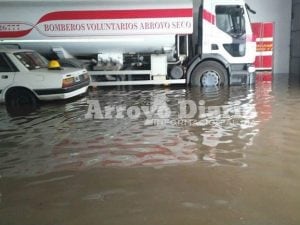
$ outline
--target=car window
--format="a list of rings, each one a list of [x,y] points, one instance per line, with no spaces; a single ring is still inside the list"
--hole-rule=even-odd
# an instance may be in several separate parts
[[[47,68],[47,65],[48,63],[46,59],[36,52],[19,52],[14,54],[16,57],[27,69],[32,70],[42,68]]]
[[[13,72],[12,69],[8,63],[6,58],[5,58],[3,54],[0,53],[0,72]]]

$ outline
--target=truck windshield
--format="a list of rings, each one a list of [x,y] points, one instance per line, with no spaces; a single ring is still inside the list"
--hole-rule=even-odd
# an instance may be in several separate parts
[[[216,9],[216,23],[218,28],[227,33],[233,37],[237,38],[242,35],[245,34],[245,25],[244,10],[241,6],[237,5],[228,5],[224,6],[217,6]]]
[[[17,52],[19,53],[14,53],[14,54],[16,57],[27,69],[32,70],[42,68],[47,68],[47,64],[48,64],[47,60],[42,56],[36,52]]]

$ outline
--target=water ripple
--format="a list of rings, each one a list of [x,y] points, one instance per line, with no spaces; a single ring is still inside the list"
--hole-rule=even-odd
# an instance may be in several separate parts
[[[257,85],[256,89],[245,87],[233,87],[229,89],[215,89],[157,88],[142,89],[138,88],[104,89],[94,90],[85,98],[63,103],[51,103],[43,105],[39,110],[27,116],[10,118],[2,105],[0,109],[0,173],[4,176],[32,176],[56,171],[69,170],[81,170],[94,167],[142,167],[146,166],[157,167],[190,163],[200,163],[213,166],[231,166],[246,167],[247,147],[252,146],[263,125],[273,118],[274,99],[276,96],[272,94],[272,86],[268,84]],[[137,106],[150,106],[154,104],[165,104],[171,109],[171,118],[161,126],[155,126],[145,123],[146,116],[133,120],[127,118],[121,119],[90,120],[85,118],[88,108],[87,100],[94,99],[100,102],[102,107],[114,105]],[[191,123],[178,123],[177,118],[179,111],[178,101],[190,100],[196,103],[205,102],[205,116],[197,114],[191,119]],[[285,116],[292,117],[300,105],[299,100],[295,97],[284,103],[288,110]],[[296,141],[299,129],[289,128],[290,124],[282,123],[289,140]],[[208,111],[209,107],[222,110],[217,114]]]

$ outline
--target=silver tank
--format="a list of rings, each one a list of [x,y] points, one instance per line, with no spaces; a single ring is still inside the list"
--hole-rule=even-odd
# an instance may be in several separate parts
[[[114,0],[107,1],[99,0],[98,1],[92,0],[81,1],[77,0],[53,0],[49,1],[33,0],[6,1],[0,0],[0,29],[0,43],[13,44],[19,44],[22,48],[33,49],[38,51],[43,54],[49,54],[54,47],[62,47],[73,55],[78,55],[82,56],[86,55],[110,52],[132,53],[143,52],[170,51],[175,48],[175,37],[176,33],[191,33],[193,24],[192,17],[186,19],[184,24],[178,24],[177,18],[171,19],[169,25],[162,24],[158,24],[155,17],[159,17],[159,9],[169,9],[162,12],[167,15],[173,13],[179,9],[192,9],[192,0],[182,0],[178,2],[175,0]],[[111,25],[110,15],[120,25],[113,32],[103,33],[93,32],[92,29],[105,30],[105,28],[95,20],[93,12],[98,10],[111,11],[113,15],[107,14],[107,18],[101,19],[109,25]],[[147,27],[141,27],[125,31],[129,26],[134,26],[141,20],[145,21]],[[127,19],[122,18],[124,12],[136,14],[137,18]],[[15,37],[6,37],[2,31],[8,31],[6,30],[15,32]],[[67,22],[62,25],[60,21],[63,20],[65,15],[68,15],[74,19]],[[174,25],[183,26],[169,32],[170,25]],[[152,10],[153,18],[147,18],[148,10]],[[73,11],[80,12],[80,20],[77,20],[78,15],[74,15]],[[119,9],[124,11],[119,13],[120,19],[116,13]],[[27,35],[18,36],[21,32],[25,32]],[[150,29],[154,25],[163,27]],[[138,18],[143,16],[144,12],[145,18]],[[163,26],[169,26],[165,30]],[[10,27],[5,26],[10,23]],[[145,31],[140,31],[145,28]]]

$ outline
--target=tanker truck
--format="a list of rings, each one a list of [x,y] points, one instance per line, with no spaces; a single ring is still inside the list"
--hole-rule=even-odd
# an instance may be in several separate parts
[[[162,84],[190,84],[196,86],[221,86],[253,83],[255,74],[254,62],[256,53],[256,45],[251,28],[249,13],[254,11],[242,0],[174,0],[53,0],[49,1],[33,0],[0,0],[0,44],[9,47],[35,50],[49,59],[57,59],[63,66],[74,67],[85,67],[92,78],[91,86]]]

